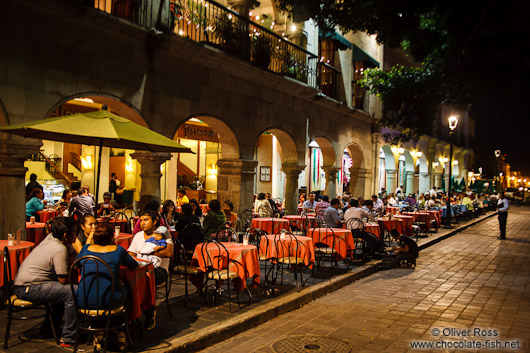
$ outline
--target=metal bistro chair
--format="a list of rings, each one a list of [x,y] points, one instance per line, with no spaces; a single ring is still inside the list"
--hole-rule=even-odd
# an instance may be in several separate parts
[[[305,232],[302,225],[300,221],[294,219],[289,221],[289,229],[294,235],[299,236],[304,236],[305,234]]]
[[[202,271],[199,268],[191,265],[191,257],[188,250],[187,250],[179,239],[174,239],[175,244],[174,246],[175,252],[174,261],[172,269],[175,274],[179,274],[181,277],[184,276],[185,294],[185,299],[184,303],[187,304],[189,298],[188,291],[188,275],[196,275]]]
[[[243,211],[242,211],[240,215],[238,215],[238,220],[237,231],[240,232],[244,232],[250,227],[253,216],[253,213],[251,209],[247,209]]]
[[[36,318],[34,317],[27,317],[13,318],[13,313],[26,310],[37,309],[43,309],[49,321],[56,344],[59,344],[58,338],[56,333],[51,314],[51,307],[49,303],[35,303],[20,299],[15,295],[13,293],[14,281],[12,277],[12,272],[8,248],[4,247],[3,253],[4,267],[3,271],[4,279],[3,295],[4,297],[4,304],[7,308],[7,320],[3,348],[4,349],[8,349],[8,342],[10,334],[11,323],[13,319],[23,320]]]
[[[214,287],[212,294],[211,304],[216,305],[216,300],[217,296],[222,294],[222,283],[227,282],[227,293],[230,313],[232,312],[230,282],[238,277],[237,273],[229,270],[231,262],[228,250],[226,248],[222,243],[214,240],[209,240],[204,242],[201,248],[201,255],[206,268],[206,279],[204,293],[204,302],[206,302],[206,297],[208,289],[208,280],[214,280]],[[238,306],[240,306],[239,297],[239,293],[236,291]]]
[[[131,208],[124,208],[122,212],[126,215],[127,219],[134,218],[136,215],[135,210]]]
[[[281,273],[281,277],[280,284],[283,284],[284,272],[291,267],[293,270],[296,286],[298,291],[306,285],[302,273],[302,269],[304,265],[303,260],[300,256],[300,243],[292,233],[283,230],[274,236],[274,244],[276,251],[276,270],[273,276],[272,283],[272,291],[274,294],[274,288],[277,281],[278,274]],[[300,285],[298,282],[298,273],[300,276]]]
[[[127,216],[124,212],[116,212],[115,211],[114,216],[115,223],[125,223],[125,225],[121,231],[124,232],[128,232],[129,230],[129,220]],[[132,234],[132,229],[130,231]],[[121,226],[120,224],[120,228],[122,228]]]
[[[122,317],[121,321],[114,320],[114,325],[111,330],[117,331],[121,327],[125,327],[126,336],[130,347],[133,347],[127,319],[127,305],[122,305],[116,306],[114,302],[114,294],[118,279],[116,279],[110,267],[104,260],[92,255],[87,255],[76,260],[72,265],[69,272],[70,287],[74,298],[74,303],[76,311],[76,324],[77,330],[74,348],[74,353],[77,351],[81,331],[90,334],[94,334],[98,331],[104,330],[104,338],[103,349],[106,353],[109,334],[111,327],[111,319],[115,318]],[[84,300],[83,304],[78,302],[76,290],[74,284],[81,275],[79,286],[78,290],[83,290]],[[96,286],[96,301],[90,305],[88,304],[89,297],[88,292]],[[100,286],[109,281],[110,281],[110,291],[107,290],[103,295],[100,295]],[[105,321],[105,327],[97,324]],[[94,299],[94,294],[89,299]]]
[[[366,261],[366,242],[364,236],[364,223],[361,219],[357,218],[349,218],[346,224],[346,228],[352,231],[353,238],[355,247],[354,253],[354,257],[358,249],[360,251],[361,259],[363,263]]]
[[[342,239],[335,235],[334,229],[326,225],[318,228],[320,241],[315,244],[316,267],[322,269],[321,261],[329,257],[330,264],[331,278],[333,275],[333,265],[338,268],[337,257],[338,254],[337,247],[341,247]],[[322,234],[324,229],[325,234],[323,239]],[[346,246],[345,244],[342,246]]]
[[[249,239],[249,244],[255,245],[258,249],[259,254],[257,259],[264,264],[265,281],[265,285],[268,289],[269,276],[272,271],[274,267],[274,262],[269,253],[269,240],[266,232],[258,228],[250,228],[246,233]],[[267,268],[269,263],[271,263],[270,268]]]
[[[216,233],[215,240],[223,242],[238,242],[238,235],[234,229],[230,227],[230,222],[226,222],[223,224],[218,228]]]

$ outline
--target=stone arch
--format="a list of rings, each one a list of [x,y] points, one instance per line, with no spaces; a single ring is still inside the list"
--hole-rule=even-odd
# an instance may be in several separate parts
[[[358,144],[352,142],[348,144],[345,148],[348,152],[352,161],[352,168],[350,168],[350,183],[348,191],[354,195],[367,195],[369,184],[366,179],[367,171],[365,167],[366,162],[365,161],[364,155],[362,150]]]
[[[425,193],[430,190],[431,185],[430,177],[429,166],[425,153],[422,152],[422,156],[416,158],[419,163],[419,182],[418,189],[420,193]]]
[[[336,153],[333,144],[329,138],[322,136],[317,136],[312,138],[312,142],[313,141],[317,142],[320,148],[323,158],[323,167],[334,167],[336,162]]]
[[[222,159],[240,159],[240,153],[239,142],[232,128],[223,120],[217,116],[202,114],[195,114],[187,118],[178,125],[173,135],[173,140],[176,136],[179,128],[185,123],[192,118],[198,119],[204,122],[218,134],[219,142],[222,145],[221,154]]]
[[[397,162],[390,146],[388,145],[382,145],[380,151],[383,151],[385,162],[386,188],[389,193],[393,193],[396,188],[397,184],[397,177],[396,168]]]
[[[299,157],[298,151],[295,140],[293,138],[288,132],[280,128],[272,127],[264,130],[257,135],[255,146],[257,143],[259,138],[263,133],[268,132],[274,135],[278,140],[280,144],[282,153],[282,163],[299,163]]]
[[[429,168],[427,159],[424,152],[423,154],[419,157],[417,157],[419,161],[419,172],[422,173],[429,173]]]
[[[62,99],[49,109],[45,117],[49,117],[58,107],[75,98],[86,98],[91,99],[95,103],[105,105],[108,107],[118,115],[128,119],[144,127],[150,128],[147,120],[142,114],[139,109],[134,106],[134,105],[118,96],[109,93],[101,92],[85,92],[68,96]]]
[[[408,150],[405,150],[403,154],[405,158],[405,171],[408,172],[414,173],[414,162],[413,158],[411,154]]]
[[[415,166],[413,158],[411,154],[408,150],[404,150],[403,155],[405,159],[405,167],[403,172],[404,174],[404,182],[405,190],[402,190],[408,194],[414,192],[414,178]]]

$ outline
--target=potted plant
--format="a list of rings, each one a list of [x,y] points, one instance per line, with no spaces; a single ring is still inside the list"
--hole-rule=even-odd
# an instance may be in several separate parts
[[[215,23],[214,28],[215,35],[219,38],[219,44],[221,49],[235,55],[237,54],[238,44],[238,33],[236,24],[232,21],[233,15],[227,14],[229,15],[224,14],[216,19]]]
[[[267,70],[270,63],[272,55],[272,48],[270,40],[265,35],[261,34],[255,34],[252,39],[252,61],[257,67]]]

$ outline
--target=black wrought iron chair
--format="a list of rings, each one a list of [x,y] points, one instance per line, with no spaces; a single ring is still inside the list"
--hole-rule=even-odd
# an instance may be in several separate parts
[[[74,353],[77,351],[80,336],[80,332],[94,335],[99,331],[104,330],[103,345],[103,351],[106,352],[110,329],[117,332],[119,328],[124,327],[129,346],[133,347],[128,324],[127,311],[127,304],[115,303],[114,293],[117,288],[118,279],[114,275],[110,267],[105,261],[98,257],[91,255],[87,255],[76,260],[72,265],[69,272],[70,287],[74,298],[74,303],[76,311],[76,322],[77,330],[74,348]],[[110,280],[110,288],[106,290],[102,295],[100,292],[100,286],[106,286]],[[84,300],[81,304],[78,300],[78,291],[82,291]],[[93,293],[89,295],[90,290],[94,288],[94,285],[96,289],[95,302]],[[79,277],[79,286],[77,290],[74,285]],[[121,318],[121,320],[113,320],[111,319]],[[114,324],[111,329],[111,322]]]
[[[231,281],[239,277],[237,273],[229,269],[231,262],[229,253],[223,244],[214,240],[209,240],[204,242],[201,248],[201,255],[206,268],[206,280],[204,294],[205,303],[208,290],[208,282],[213,279],[214,283],[214,287],[212,293],[211,305],[216,305],[216,298],[222,294],[221,286],[225,281],[227,285],[227,293],[230,313],[232,312],[231,297]],[[239,293],[236,291],[238,306],[240,305],[239,298]]]
[[[185,291],[185,295],[184,302],[186,306],[189,298],[188,289],[188,276],[192,275],[196,275],[202,271],[197,267],[191,265],[191,259],[192,257],[189,252],[184,246],[179,239],[174,239],[174,255],[174,261],[172,267],[173,273],[177,274],[184,278]]]
[[[350,218],[346,223],[346,228],[351,230],[354,242],[355,248],[353,255],[354,257],[359,252],[362,262],[366,262],[366,250],[365,252],[366,244],[364,234],[365,233],[364,228],[364,223],[361,219],[357,218]]]
[[[243,211],[242,211],[240,215],[238,215],[238,222],[237,229],[235,229],[239,232],[245,232],[251,226],[251,222],[253,217],[253,213],[251,209],[247,209]]]
[[[337,236],[332,228],[326,225],[325,225],[318,228],[319,236],[320,241],[315,244],[315,248],[316,266],[318,269],[322,269],[321,262],[326,260],[329,256],[331,277],[333,276],[333,270],[334,264],[338,269],[337,257],[338,253],[337,248],[341,246],[345,247],[344,240]]]
[[[49,320],[53,336],[57,344],[59,344],[58,338],[53,323],[51,312],[51,308],[49,303],[35,303],[20,299],[15,295],[13,293],[14,280],[12,277],[12,271],[8,248],[4,246],[3,253],[3,258],[4,264],[3,268],[4,284],[3,290],[4,306],[8,309],[6,314],[7,320],[3,348],[7,350],[11,324],[13,319],[19,320],[32,319],[36,316],[28,317],[18,317],[14,318],[13,314],[24,310],[41,309],[45,311],[45,314]]]
[[[293,270],[295,282],[298,292],[305,284],[305,283],[302,273],[302,269],[304,265],[303,259],[300,255],[300,249],[301,245],[293,233],[283,230],[274,236],[274,246],[276,250],[276,256],[275,260],[276,264],[276,270],[273,275],[272,284],[272,289],[273,293],[277,280],[278,274],[281,274],[280,284],[283,284],[284,273],[290,269]],[[300,277],[300,284],[298,280],[298,274]]]
[[[216,233],[215,240],[222,242],[238,242],[238,235],[234,229],[230,227],[230,222],[226,222],[223,224],[218,228]]]

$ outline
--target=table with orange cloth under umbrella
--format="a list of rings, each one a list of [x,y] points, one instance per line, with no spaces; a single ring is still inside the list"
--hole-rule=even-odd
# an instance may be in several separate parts
[[[289,220],[281,218],[253,218],[251,224],[251,228],[258,228],[270,234],[275,234],[279,232],[283,229],[285,230],[289,230]]]
[[[37,211],[37,215],[39,216],[39,221],[43,223],[45,223],[49,220],[53,218],[55,218],[56,212],[55,210],[43,210],[41,211]]]
[[[31,222],[26,222],[26,240],[30,242],[33,242],[36,246],[46,237],[45,230],[45,223],[41,222],[36,222],[33,224],[29,223]]]
[[[293,252],[288,255],[295,256],[303,260],[305,265],[311,268],[315,262],[315,252],[313,240],[311,237],[305,236],[294,236],[299,243],[298,248],[298,253],[295,255],[296,245],[292,240],[291,236],[287,235],[278,235],[276,240],[282,242],[288,241],[292,243],[288,248]],[[273,259],[277,257],[277,248],[275,244],[275,234],[264,235],[261,239],[259,251],[260,255],[266,255],[267,259]],[[283,249],[287,249],[286,245]]]
[[[126,251],[132,242],[133,238],[133,234],[127,233],[120,233],[117,239],[116,237],[115,240],[116,244],[122,246]]]
[[[217,259],[220,255],[223,259],[222,264],[226,269],[227,264],[229,271],[237,272],[238,280],[234,283],[238,291],[246,289],[246,278],[252,278],[255,287],[260,283],[260,271],[257,246],[251,245],[245,245],[238,243],[221,242],[225,247],[228,253],[219,253],[219,248],[213,243],[207,245],[204,251],[209,252],[206,254],[201,254],[203,243],[197,244],[192,259],[192,266],[197,266],[204,272],[208,269],[205,260],[208,261],[208,255],[210,259],[216,259],[213,265],[217,266],[218,262]],[[191,280],[196,286],[201,281]],[[230,258],[230,264],[225,263],[228,257]],[[223,252],[222,247],[220,252]]]
[[[14,281],[17,274],[18,270],[20,266],[24,260],[30,253],[32,249],[35,245],[33,242],[25,241],[21,241],[19,245],[8,246],[8,240],[0,240],[0,248],[2,252],[7,245],[8,249],[11,267],[11,276]],[[3,287],[4,283],[4,261],[3,256],[0,256],[0,287]]]
[[[321,243],[325,244],[329,247],[333,247],[337,253],[337,259],[341,260],[349,256],[351,257],[355,249],[355,245],[351,231],[347,229],[337,228],[310,228],[306,234],[313,239],[314,244]]]
[[[120,277],[129,289],[128,306],[128,316],[129,320],[134,320],[138,318],[142,315],[142,311],[156,305],[156,291],[154,271],[154,267],[152,263],[148,263],[144,266],[139,266],[134,269],[130,269],[124,266],[121,266],[119,271]]]

